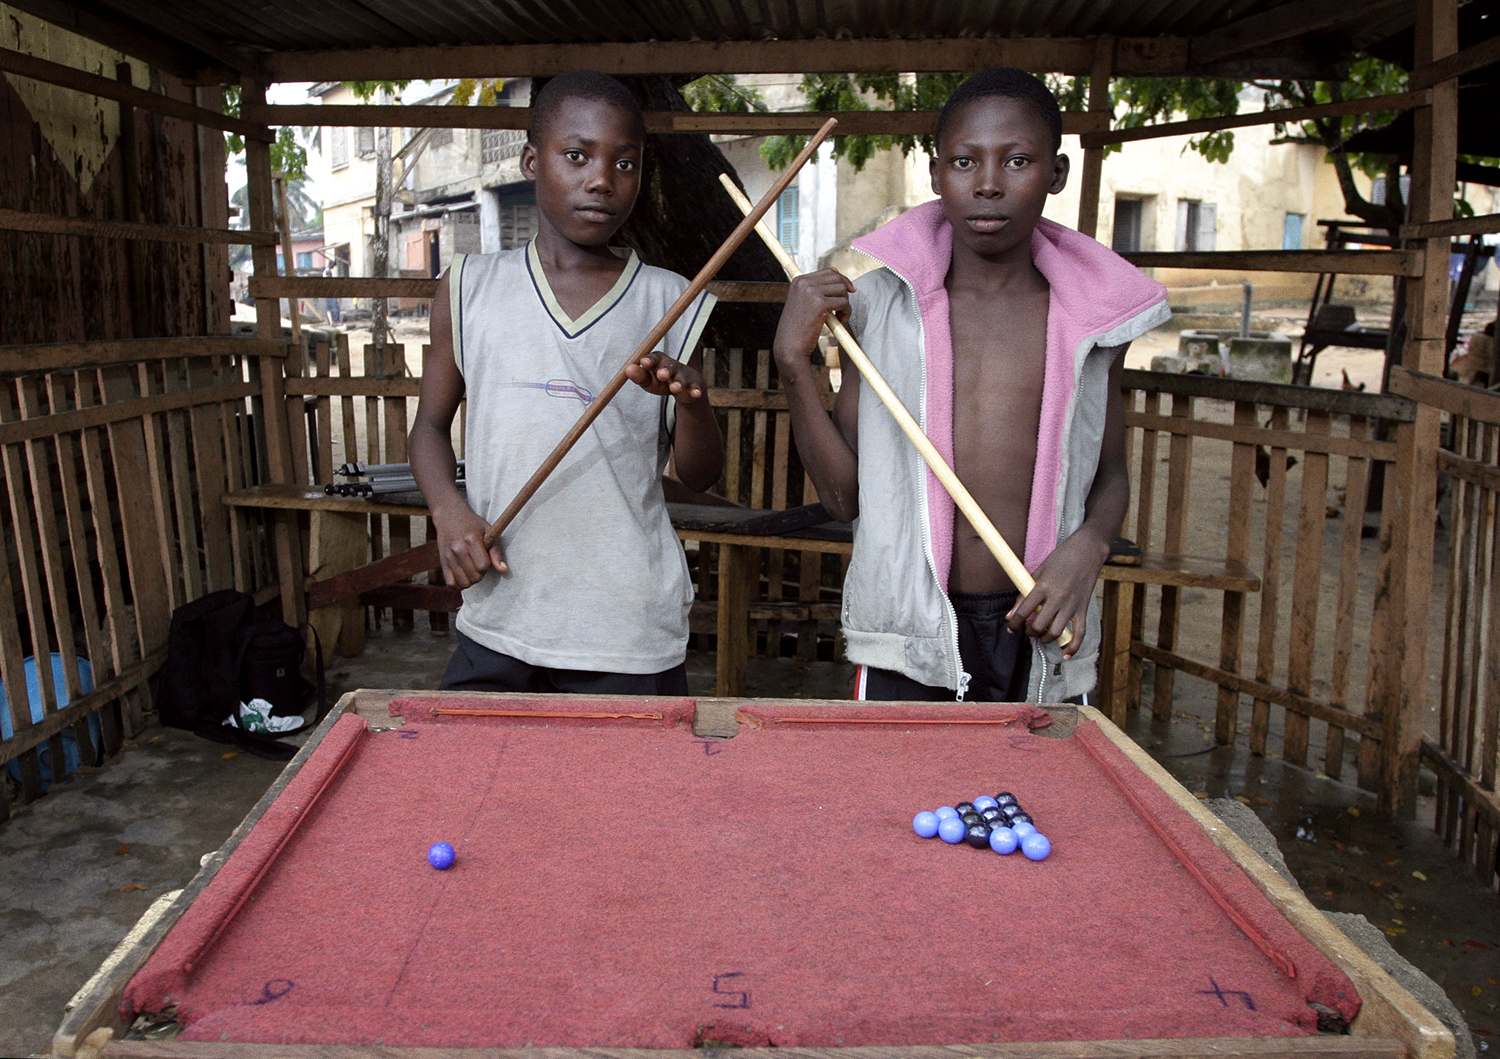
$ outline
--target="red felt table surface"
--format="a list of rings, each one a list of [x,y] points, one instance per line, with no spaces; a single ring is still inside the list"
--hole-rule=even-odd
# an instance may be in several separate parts
[[[404,728],[373,733],[353,714],[340,721],[126,991],[128,1011],[178,1009],[184,1039],[389,1045],[686,1047],[697,1041],[814,1046],[1026,1040],[1295,1035],[1317,1032],[1310,999],[1352,1017],[1359,1003],[1351,983],[1295,930],[1187,816],[1090,724],[1059,740],[1009,726],[800,724],[772,721],[726,741],[694,737],[689,703],[656,721],[431,717],[430,702],[407,702]],[[1053,842],[1053,856],[1041,863],[916,837],[909,823],[915,811],[1009,788]],[[429,868],[424,854],[438,840],[453,843],[459,859],[446,873]]]

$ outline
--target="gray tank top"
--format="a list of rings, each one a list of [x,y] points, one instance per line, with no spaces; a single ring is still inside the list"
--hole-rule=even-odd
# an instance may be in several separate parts
[[[681,545],[669,521],[660,483],[670,452],[669,407],[673,402],[627,383],[501,536],[510,573],[489,575],[465,591],[457,628],[485,647],[540,667],[640,674],[661,672],[684,661],[693,591]],[[449,274],[455,360],[467,386],[466,473],[468,503],[484,519],[493,522],[636,347],[688,285],[681,275],[642,264],[632,252],[615,287],[576,321],[567,317],[552,292],[532,243],[523,249],[480,255],[455,255]],[[702,294],[669,332],[659,349],[684,362],[694,350],[714,303],[713,295]]]

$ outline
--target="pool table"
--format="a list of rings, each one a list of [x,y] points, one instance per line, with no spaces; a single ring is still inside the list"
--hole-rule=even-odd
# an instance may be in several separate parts
[[[732,1047],[782,1056],[1406,1056],[1445,1059],[1453,1037],[1101,714],[1086,707],[362,692],[345,696],[253,812],[182,893],[160,905],[75,999],[52,1049],[61,1056],[504,1056],[675,1055]],[[1054,847],[1043,862],[918,837],[913,813],[1004,789],[1015,793]],[[123,1028],[144,1012],[182,1026],[174,1040],[127,1039]],[[439,840],[456,847],[454,867],[435,871],[425,854]]]

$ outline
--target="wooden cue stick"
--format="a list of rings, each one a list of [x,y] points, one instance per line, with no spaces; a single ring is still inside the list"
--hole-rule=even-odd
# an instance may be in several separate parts
[[[1033,577],[996,528],[865,354],[857,341],[835,315],[830,314],[826,324],[841,347],[845,350],[927,464],[974,528],[1023,598],[1033,590],[1035,583]],[[761,221],[757,221],[756,230],[792,280],[803,273],[774,234]],[[720,174],[720,181],[742,211],[748,215],[750,206],[748,200],[725,174]],[[1066,627],[1056,641],[1060,647],[1066,647],[1073,637]]]
[[[483,536],[486,549],[494,542],[546,480],[591,424],[628,381],[627,369],[654,348],[708,284],[749,234],[755,224],[770,208],[837,124],[837,119],[830,118],[822,126],[750,213],[732,232],[668,311],[606,386],[588,406],[583,414]]]

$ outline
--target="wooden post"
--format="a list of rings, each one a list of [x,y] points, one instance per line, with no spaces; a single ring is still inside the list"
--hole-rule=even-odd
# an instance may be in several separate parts
[[[1419,403],[1414,422],[1396,425],[1397,460],[1394,469],[1394,496],[1387,496],[1376,588],[1377,623],[1372,640],[1370,713],[1379,715],[1383,725],[1378,800],[1382,811],[1396,816],[1412,809],[1426,711],[1426,663],[1435,513],[1435,460],[1439,437],[1439,410]],[[1415,129],[1409,219],[1411,223],[1452,219],[1456,173],[1457,81],[1452,79],[1434,85],[1431,105],[1413,110]],[[1448,294],[1448,237],[1412,241],[1406,245],[1423,253],[1423,277],[1409,281],[1403,365],[1412,370],[1442,375]],[[1419,69],[1458,51],[1457,0],[1416,0],[1414,64]]]
[[[272,483],[283,484],[293,482],[289,433],[286,420],[284,368],[280,358],[259,357],[259,366],[262,391],[262,415],[261,432],[265,442],[268,471]],[[299,626],[304,614],[301,544],[295,512],[277,511],[274,517],[274,539],[283,621]],[[269,141],[246,138],[247,195],[251,228],[269,231],[276,229]],[[279,343],[282,339],[279,299],[257,299],[257,337]],[[275,247],[259,244],[252,249],[255,275],[276,276]],[[242,84],[242,100],[248,104],[265,104],[265,86],[247,78]]]
[[[1097,237],[1104,147],[1085,147],[1080,178],[1080,197],[1078,231],[1090,237]],[[1109,91],[1114,55],[1114,39],[1100,38],[1095,41],[1095,50],[1090,79],[1088,112],[1106,114],[1110,112]]]

